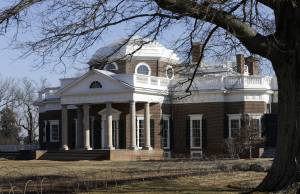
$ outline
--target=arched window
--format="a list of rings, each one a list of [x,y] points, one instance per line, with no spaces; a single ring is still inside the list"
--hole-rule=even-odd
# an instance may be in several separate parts
[[[137,65],[135,71],[136,73],[146,75],[151,75],[151,71],[149,65],[145,63],[141,63]]]
[[[169,65],[166,69],[166,77],[170,79],[173,79],[174,75],[174,69],[170,66]]]
[[[118,70],[118,66],[115,62],[113,63],[109,63],[104,66],[104,70],[109,71],[114,71]]]
[[[93,81],[90,85],[90,87],[91,89],[96,88],[102,88],[102,84],[98,81]]]

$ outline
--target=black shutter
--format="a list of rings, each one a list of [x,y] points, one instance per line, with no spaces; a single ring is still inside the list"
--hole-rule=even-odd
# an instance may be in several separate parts
[[[172,117],[170,117],[170,122],[169,120],[170,124],[169,128],[170,127],[169,133],[170,131],[169,135],[170,141],[170,149],[172,149],[174,145],[174,125]]]
[[[202,148],[205,150],[207,150],[207,121],[208,120],[204,119],[202,121]]]
[[[120,149],[124,149],[126,148],[126,144],[125,140],[126,142],[125,127],[125,123],[123,119],[120,119],[119,122],[119,147]]]
[[[229,136],[229,120],[227,115],[225,115],[224,120],[224,133],[223,134],[225,139],[227,139]]]
[[[190,149],[190,145],[191,147],[190,142],[190,119],[191,118],[187,117],[186,122],[186,148],[189,149]]]
[[[150,119],[150,136],[151,142],[150,140],[151,146],[153,149],[154,147],[154,137],[155,137],[154,133],[155,129],[154,131],[155,127],[154,119]]]
[[[50,140],[50,124],[48,120],[46,123],[46,142],[49,142]]]

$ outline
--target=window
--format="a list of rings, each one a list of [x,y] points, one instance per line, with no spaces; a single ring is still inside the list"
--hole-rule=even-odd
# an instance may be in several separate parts
[[[262,114],[249,114],[250,120],[250,126],[255,130],[257,130],[257,132],[261,138],[262,135],[261,128],[261,122]]]
[[[239,135],[239,131],[241,127],[241,114],[230,114],[228,115],[229,121],[228,126],[229,124],[229,138],[233,138],[238,136]]]
[[[169,151],[165,152],[163,152],[163,155],[165,159],[171,159],[171,152]]]
[[[47,122],[45,119],[44,124],[42,138],[42,142],[45,143],[46,143],[47,139],[46,128],[47,130]]]
[[[93,81],[90,85],[90,87],[91,89],[96,88],[102,88],[102,84],[98,81]]]
[[[190,142],[191,148],[202,148],[202,115],[190,115]]]
[[[231,121],[230,119],[231,133],[231,137],[233,137],[233,138],[238,136],[239,135],[240,125],[240,120],[236,119],[232,119]]]
[[[172,67],[170,66],[168,66],[166,72],[166,74],[167,78],[172,79],[173,79],[174,75],[174,71]]]
[[[50,123],[50,141],[53,142],[59,142],[59,121],[57,120],[51,120]]]
[[[136,140],[137,146],[140,150],[141,149],[144,147],[144,117],[137,117],[137,121]]]
[[[137,65],[136,68],[135,72],[139,74],[148,75],[152,74],[151,73],[151,71],[149,65],[145,63],[141,63]]]
[[[162,147],[165,149],[169,149],[170,147],[170,116],[168,115],[163,115],[162,130]]]
[[[110,63],[105,65],[104,68],[104,70],[110,71],[114,71],[118,70],[118,65],[114,62],[115,63]]]

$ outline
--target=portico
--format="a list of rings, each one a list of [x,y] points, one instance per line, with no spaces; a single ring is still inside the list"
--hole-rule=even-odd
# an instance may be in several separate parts
[[[150,102],[139,102],[139,104],[143,104],[144,108],[142,119],[142,123],[143,127],[139,126],[143,131],[141,132],[137,132],[137,126],[136,101],[131,101],[127,103],[124,103],[128,105],[130,122],[130,143],[127,147],[128,149],[135,150],[143,149],[144,150],[152,150],[151,142],[150,127]],[[98,114],[101,116],[101,149],[108,150],[112,150],[119,149],[119,137],[120,131],[119,125],[120,115],[122,112],[112,108],[112,102],[105,102],[105,108],[99,111]],[[77,135],[75,149],[80,150],[92,150],[91,139],[96,139],[100,137],[96,137],[90,138],[95,134],[91,134],[92,129],[90,123],[91,123],[90,110],[91,104],[82,104],[77,106],[77,126],[75,130]],[[62,143],[61,150],[69,150],[68,142],[68,105],[62,105],[62,115],[61,119],[62,125]],[[137,145],[137,140],[144,142],[140,142],[141,147]],[[81,145],[80,142],[84,142]]]

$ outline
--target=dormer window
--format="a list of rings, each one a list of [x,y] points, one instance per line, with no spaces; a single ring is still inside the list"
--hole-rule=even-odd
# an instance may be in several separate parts
[[[102,88],[102,84],[98,81],[93,81],[90,85],[91,90],[92,89],[97,88]]]
[[[118,66],[115,62],[113,63],[109,63],[104,66],[104,70],[109,71],[114,71],[118,70]]]
[[[151,75],[151,71],[149,65],[145,63],[141,63],[137,65],[135,71],[137,74],[150,75]]]
[[[166,75],[168,79],[173,79],[174,75],[174,69],[170,66],[168,66],[166,70]]]

